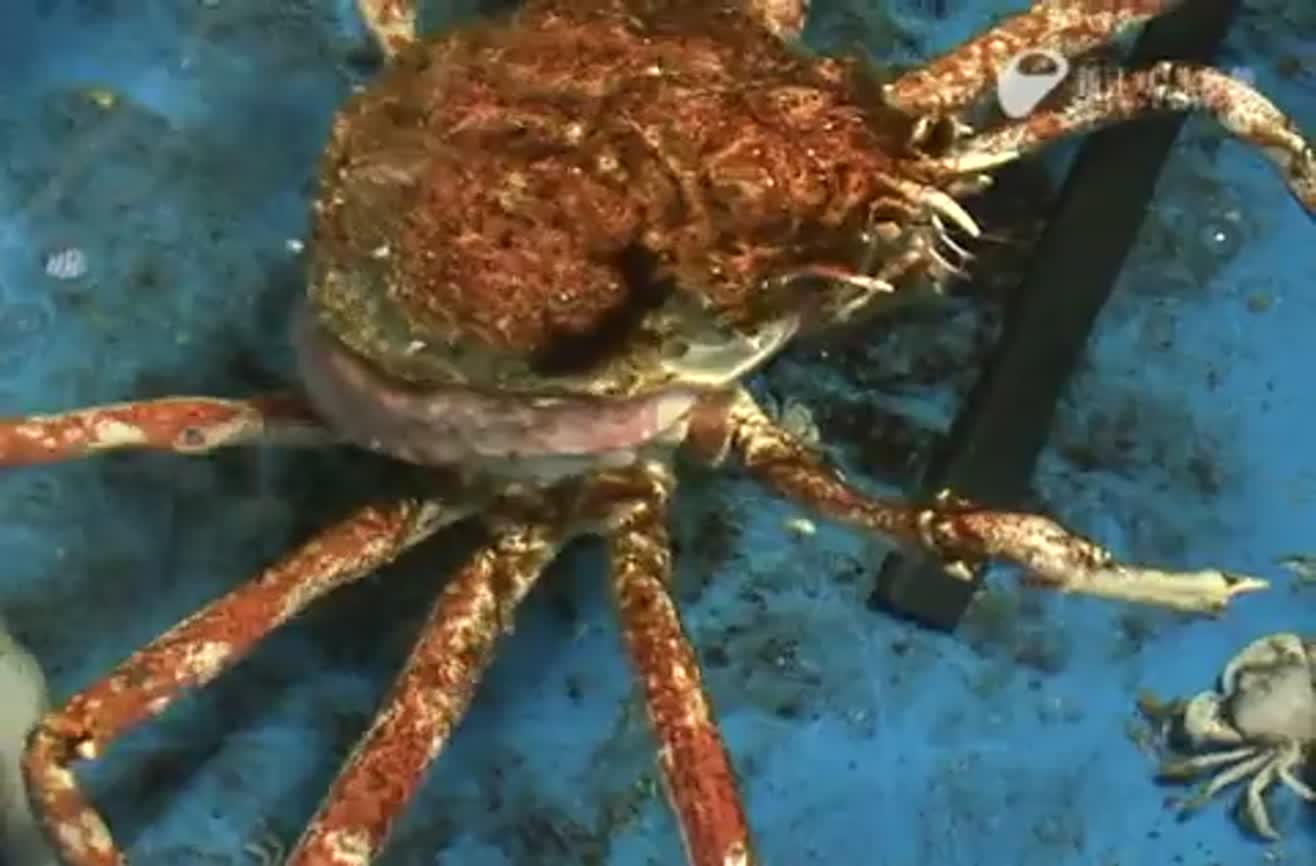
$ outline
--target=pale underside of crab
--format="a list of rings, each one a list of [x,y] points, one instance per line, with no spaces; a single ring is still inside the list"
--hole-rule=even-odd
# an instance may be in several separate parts
[[[1038,150],[1048,142],[1153,111],[1201,110],[1271,158],[1302,207],[1316,209],[1312,149],[1292,123],[1250,87],[1209,68],[1168,64],[1087,80],[1083,90],[1061,90],[1026,116],[977,131],[959,117],[987,93],[1012,55],[1040,47],[1078,62],[1115,35],[1169,8],[1170,0],[1044,1],[949,54],[878,89],[850,90],[853,67],[797,52],[804,0],[530,2],[521,15],[449,41],[419,37],[410,0],[359,0],[360,11],[388,63],[379,80],[340,115],[316,207],[321,247],[312,259],[311,304],[297,331],[307,398],[280,395],[239,401],[182,396],[0,421],[0,466],[50,463],[117,449],[151,449],[194,455],[240,445],[368,448],[414,464],[434,493],[365,506],[174,627],[40,720],[23,765],[33,804],[68,866],[121,866],[126,858],[73,776],[77,761],[94,759],[126,730],[164,712],[183,691],[206,685],[321,596],[380,568],[448,525],[478,515],[492,538],[445,584],[389,696],[286,861],[295,866],[360,866],[370,863],[464,712],[517,606],[564,544],[581,535],[602,535],[625,649],[642,685],[666,791],[692,866],[739,866],[756,862],[737,782],[669,588],[672,567],[665,516],[678,451],[717,465],[732,459],[771,489],[827,517],[920,550],[966,580],[992,559],[1018,564],[1038,586],[1211,615],[1265,582],[1216,570],[1174,572],[1119,563],[1108,551],[1040,515],[984,509],[948,493],[919,504],[879,498],[856,489],[812,447],[772,421],[739,384],[802,329],[848,318],[906,290],[911,278],[945,281],[967,260],[954,232],[973,237],[978,227],[957,200],[985,187],[985,171]],[[594,366],[554,375],[489,346],[513,341],[516,308],[485,323],[486,305],[425,331],[395,291],[417,267],[400,238],[370,236],[398,212],[359,192],[386,196],[431,178],[502,158],[518,160],[487,197],[444,216],[503,218],[576,194],[583,222],[606,204],[627,219],[607,224],[632,248],[639,247],[687,293],[643,318],[653,340],[631,340]],[[572,104],[626,141],[625,153],[602,149],[557,175],[534,172],[585,147],[588,123],[544,124],[547,111],[472,111],[443,121],[444,150],[409,138],[404,160],[371,164],[356,121],[383,105],[390,133],[420,131],[442,108],[520,74],[527,44],[540,53],[518,87],[551,89],[551,111]],[[560,219],[529,240],[513,235],[495,245],[471,223],[410,225],[426,244],[445,230],[451,245],[418,247],[414,257],[460,267],[479,261],[478,253],[538,256],[555,243],[601,244],[616,238],[582,237]],[[836,245],[793,243],[794,235],[833,240],[849,231],[870,237],[864,268],[809,253]],[[445,163],[461,135],[548,136],[526,154],[474,147]],[[755,148],[680,123],[702,105],[717,122],[741,120]],[[611,44],[624,47],[597,60],[613,77],[545,76]],[[434,82],[453,88],[422,113],[393,98],[410,87],[424,97]],[[736,38],[787,83],[763,92]],[[619,186],[606,184],[626,153],[645,175]],[[808,161],[796,187],[755,176]],[[526,284],[499,282],[481,304],[503,303]],[[434,283],[459,308],[472,285]],[[617,289],[607,268],[592,269],[602,299]],[[508,65],[454,64],[453,56],[495,56]],[[476,282],[510,275],[483,265],[467,269]],[[774,302],[753,316],[748,302],[761,287]],[[487,185],[454,184],[452,195],[486,195]],[[718,219],[741,243],[719,249]],[[744,94],[758,113],[727,117]],[[559,257],[549,263],[566,273],[581,262]],[[708,159],[690,154],[714,142],[721,148]],[[876,135],[876,117],[902,137]]]
[[[1196,809],[1235,784],[1247,782],[1242,800],[1243,813],[1254,830],[1265,839],[1279,839],[1263,797],[1277,781],[1308,802],[1316,802],[1316,792],[1303,778],[1316,751],[1316,642],[1290,633],[1278,633],[1254,640],[1230,660],[1222,672],[1218,689],[1206,690],[1189,699],[1170,716],[1167,734],[1181,734],[1191,753],[1170,758],[1159,768],[1163,779],[1189,780],[1211,772],[1211,778],[1183,805],[1186,810]]]

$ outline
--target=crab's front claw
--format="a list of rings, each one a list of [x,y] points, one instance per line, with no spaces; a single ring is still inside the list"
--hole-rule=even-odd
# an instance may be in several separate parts
[[[1063,593],[1074,593],[1204,615],[1218,615],[1236,596],[1268,588],[1268,581],[1216,569],[1173,571],[1121,562],[1106,548],[1072,532],[1048,517],[1036,514],[990,510],[944,496],[926,514],[926,546],[940,553],[948,562],[957,559],[972,562],[998,558],[1024,568],[1023,582]]]
[[[1201,748],[1213,745],[1224,745],[1241,743],[1244,739],[1240,733],[1224,721],[1224,702],[1220,695],[1212,691],[1206,691],[1198,694],[1187,702],[1178,721],[1185,738],[1193,748]]]
[[[708,398],[695,409],[687,434],[686,446],[705,459],[715,463],[736,452],[749,472],[772,488],[829,518],[873,531],[934,556],[948,572],[969,580],[990,560],[1008,561],[1024,569],[1027,581],[1062,593],[1077,593],[1207,615],[1219,614],[1235,596],[1267,588],[1266,581],[1217,570],[1173,572],[1121,563],[1108,550],[1042,515],[988,509],[945,492],[929,503],[912,504],[871,496],[853,487],[819,453],[773,422],[744,390]]]
[[[959,500],[945,491],[934,503],[917,514],[917,542],[951,569],[976,568],[990,559],[1009,562],[1023,568],[1022,583],[1062,593],[1073,593],[1201,615],[1219,615],[1236,596],[1268,588],[1266,580],[1213,569],[1193,571],[1172,571],[1120,562],[1108,549],[1071,531],[1047,516],[1023,512],[999,511]]]
[[[1064,591],[1076,592],[1110,599],[1157,606],[1184,612],[1212,615],[1222,613],[1236,596],[1268,589],[1269,583],[1263,579],[1213,569],[1177,572],[1120,563],[1112,559],[1083,571],[1074,569],[1072,561],[1060,563],[1053,580],[1051,576],[1038,570],[1031,571],[1028,580]]]

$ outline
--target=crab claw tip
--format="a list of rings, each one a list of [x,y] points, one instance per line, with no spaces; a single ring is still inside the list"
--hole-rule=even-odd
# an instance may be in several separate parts
[[[1225,584],[1226,590],[1225,603],[1240,595],[1258,592],[1269,589],[1271,583],[1264,579],[1233,572],[1219,572],[1220,576]]]

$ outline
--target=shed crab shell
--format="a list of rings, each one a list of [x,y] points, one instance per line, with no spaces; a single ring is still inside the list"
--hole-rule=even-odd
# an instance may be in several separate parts
[[[1180,780],[1211,772],[1213,776],[1184,806],[1194,810],[1231,785],[1247,782],[1241,806],[1250,824],[1264,839],[1279,839],[1263,799],[1267,790],[1277,781],[1307,801],[1316,802],[1316,791],[1302,777],[1316,752],[1316,642],[1291,633],[1278,633],[1254,640],[1231,659],[1221,673],[1219,688],[1201,692],[1186,701],[1170,721],[1194,754],[1171,758],[1160,768],[1163,777]]]

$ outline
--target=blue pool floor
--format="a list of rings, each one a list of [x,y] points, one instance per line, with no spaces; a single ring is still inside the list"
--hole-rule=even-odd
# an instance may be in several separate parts
[[[1274,586],[1214,622],[1020,590],[1000,571],[957,635],[938,635],[892,620],[865,605],[879,546],[821,522],[812,535],[791,528],[799,513],[732,472],[690,474],[677,501],[678,593],[743,784],[764,862],[770,866],[1141,866],[1315,862],[1316,810],[1277,790],[1271,807],[1284,841],[1267,845],[1239,830],[1226,797],[1181,822],[1168,801],[1183,791],[1156,785],[1134,701],[1141,689],[1167,697],[1205,690],[1235,650],[1270,631],[1316,632],[1316,592],[1277,560],[1316,552],[1316,229],[1256,154],[1191,121],[1162,179],[1139,244],[1066,400],[1034,485],[1045,508],[1129,557],[1183,567],[1216,565],[1273,579]],[[249,393],[287,382],[286,311],[299,290],[300,263],[287,241],[303,237],[308,186],[333,107],[362,72],[351,2],[13,0],[0,22],[0,413],[7,415],[179,392]],[[0,474],[0,610],[42,664],[57,701],[347,507],[387,488],[396,471],[362,455],[241,452],[204,460],[134,455]],[[467,719],[399,828],[380,866],[644,866],[680,863],[679,838],[657,788],[649,733],[618,643],[595,547],[566,556],[526,608]],[[213,686],[122,741],[85,774],[134,866],[245,864],[294,839],[390,682],[429,599],[463,548],[456,537],[320,605]],[[864,479],[865,441],[839,412],[903,412],[931,431],[945,427],[972,375],[962,306],[894,321],[866,347],[791,353],[755,385],[809,409],[834,453]],[[1244,69],[1311,134],[1316,134],[1316,23],[1302,4],[1249,3],[1220,63]],[[929,45],[946,45],[983,23],[991,9],[961,0],[944,23],[916,28]],[[901,372],[933,350],[951,367],[938,387],[900,384]],[[49,254],[80,249],[86,274],[62,280],[44,272]]]

